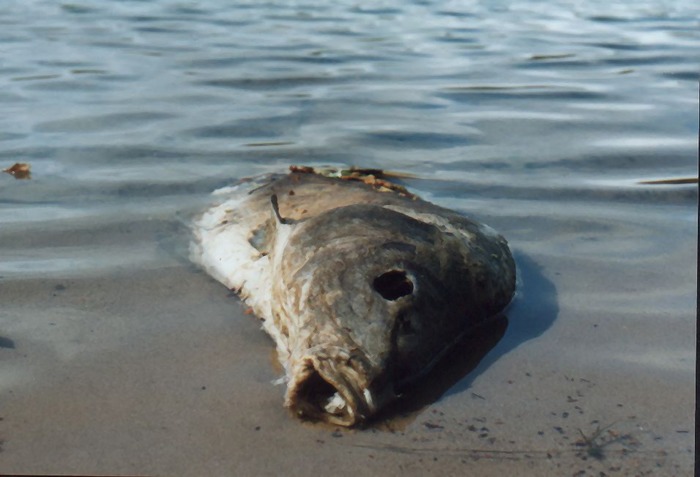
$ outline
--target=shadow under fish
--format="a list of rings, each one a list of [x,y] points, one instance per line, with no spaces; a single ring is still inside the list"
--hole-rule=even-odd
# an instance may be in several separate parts
[[[346,426],[362,424],[399,396],[406,387],[423,377],[439,360],[465,337],[500,313],[512,299],[515,288],[515,264],[505,239],[489,227],[420,199],[373,170],[317,171],[310,168],[293,168],[290,174],[270,176],[213,192],[218,202],[194,221],[190,257],[210,275],[239,294],[263,322],[263,326],[276,342],[279,359],[285,370],[287,386],[285,405],[300,417]]]
[[[386,424],[386,429],[400,428],[409,422],[413,421],[422,410],[437,401],[457,387],[464,381],[465,376],[477,372],[484,360],[500,342],[509,326],[509,320],[507,316],[499,314],[467,333],[447,351],[431,371],[411,382],[401,390],[400,398],[396,403],[381,410],[372,418],[372,422],[376,422],[381,428]],[[472,393],[472,398],[487,399],[475,393]]]

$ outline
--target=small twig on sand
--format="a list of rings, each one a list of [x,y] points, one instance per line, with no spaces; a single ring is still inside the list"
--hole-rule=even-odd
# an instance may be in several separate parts
[[[618,422],[616,421],[602,428],[598,425],[592,434],[588,436],[579,428],[577,428],[583,439],[576,442],[575,445],[581,447],[585,447],[587,456],[600,460],[605,459],[605,448],[611,444],[622,441],[627,441],[633,438],[628,434],[621,435],[610,429]]]

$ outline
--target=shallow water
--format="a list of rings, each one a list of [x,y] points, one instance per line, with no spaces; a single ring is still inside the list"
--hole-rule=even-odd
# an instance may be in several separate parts
[[[457,473],[467,468],[484,475],[517,471],[559,475],[580,471],[667,475],[691,472],[694,416],[697,184],[639,184],[649,180],[697,177],[699,13],[695,2],[655,0],[617,7],[609,2],[382,2],[364,6],[353,2],[180,2],[163,0],[151,2],[4,1],[0,18],[0,170],[22,161],[33,167],[30,181],[0,174],[0,472],[189,473],[274,475],[282,469],[303,475],[334,465],[342,471],[394,474]],[[298,423],[281,408],[283,388],[270,385],[276,377],[270,342],[234,297],[182,259],[183,219],[206,203],[209,191],[245,176],[285,169],[289,164],[360,165],[416,174],[405,185],[425,198],[487,222],[507,237],[517,258],[521,282],[504,337],[476,368],[408,422],[387,430],[341,432]],[[596,441],[605,455],[599,460],[581,438],[611,424]]]

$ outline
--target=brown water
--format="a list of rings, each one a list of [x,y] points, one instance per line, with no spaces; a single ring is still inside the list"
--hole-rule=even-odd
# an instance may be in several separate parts
[[[639,184],[651,180],[697,177],[699,12],[693,1],[649,1],[618,8],[605,2],[384,2],[367,6],[341,1],[300,4],[245,2],[160,2],[65,3],[42,1],[5,1],[0,18],[0,170],[22,161],[32,165],[30,181],[0,173],[0,473],[63,473],[261,475],[295,474],[456,475],[689,475],[694,452],[694,423],[697,184]],[[290,164],[374,166],[416,174],[405,182],[414,193],[488,223],[509,238],[520,270],[520,286],[502,338],[467,376],[457,375],[420,410],[365,431],[341,431],[298,422],[281,408],[283,387],[270,384],[280,375],[272,363],[272,344],[234,296],[183,260],[184,219],[206,203],[209,191],[245,176],[284,169]]]

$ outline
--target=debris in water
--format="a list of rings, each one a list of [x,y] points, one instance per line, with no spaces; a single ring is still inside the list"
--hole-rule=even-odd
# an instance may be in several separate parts
[[[16,163],[10,167],[3,170],[3,172],[7,173],[15,177],[15,179],[31,179],[31,168],[30,164],[26,163]]]
[[[655,180],[639,181],[638,184],[647,185],[669,185],[692,184],[698,184],[698,177],[690,177],[688,178],[679,178],[663,179]]]

